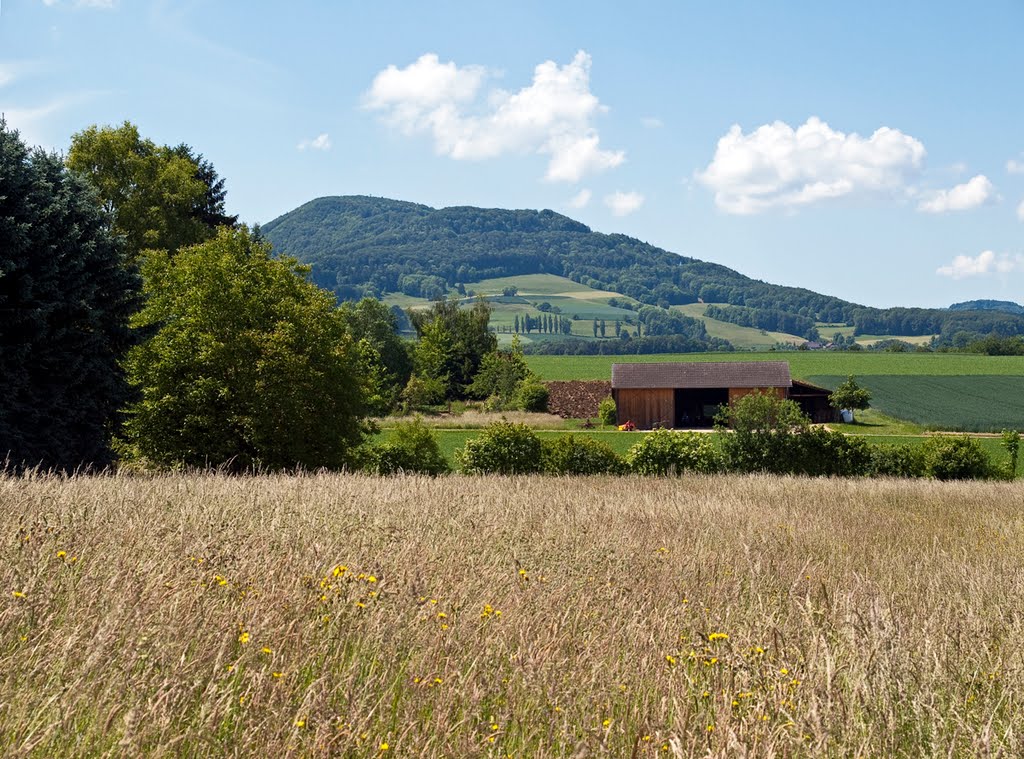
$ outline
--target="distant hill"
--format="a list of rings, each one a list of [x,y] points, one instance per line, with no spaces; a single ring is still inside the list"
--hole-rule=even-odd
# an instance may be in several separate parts
[[[596,233],[584,224],[552,211],[485,209],[473,207],[434,208],[409,202],[362,196],[319,197],[261,227],[263,233],[278,250],[311,265],[313,281],[345,299],[401,293],[414,298],[436,299],[480,280],[536,274],[554,274],[596,290],[620,294],[640,303],[663,309],[693,303],[721,304],[713,318],[748,328],[813,336],[816,323],[854,325],[856,335],[950,335],[959,331],[1024,335],[1024,316],[996,311],[960,311],[912,308],[876,309],[801,288],[776,285],[752,279],[724,266],[681,256],[625,235]]]
[[[974,300],[952,304],[948,309],[956,311],[998,311],[1013,314],[1024,315],[1024,306],[1011,301],[993,300]]]

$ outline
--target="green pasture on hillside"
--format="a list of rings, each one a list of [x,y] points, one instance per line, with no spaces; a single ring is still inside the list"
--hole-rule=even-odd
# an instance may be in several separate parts
[[[857,382],[872,393],[872,406],[887,414],[935,429],[992,432],[1007,428],[1024,430],[1024,376],[1000,375],[933,376],[925,375],[857,375]],[[808,376],[810,382],[832,389],[845,380],[845,376]]]
[[[559,356],[531,355],[526,357],[530,368],[545,380],[610,380],[612,363],[643,362],[729,361],[788,361],[793,378],[807,379],[813,376],[882,376],[897,375],[950,376],[1024,376],[1024,356],[989,356],[974,354],[914,353],[884,353],[829,351],[785,351],[781,352],[760,352],[595,356]]]
[[[551,274],[534,274],[483,280],[464,283],[466,290],[486,297],[492,308],[490,324],[497,329],[512,328],[517,316],[521,319],[527,315],[534,318],[550,312],[543,312],[537,307],[546,302],[562,316],[573,319],[572,335],[593,338],[593,319],[606,321],[606,338],[614,338],[614,324],[617,319],[633,334],[636,326],[626,324],[628,320],[635,320],[636,312],[608,305],[608,300],[614,297],[621,301],[634,302],[630,298],[614,292],[597,290],[563,277]],[[425,309],[430,307],[431,301],[398,293],[389,293],[381,300],[388,305],[396,305],[402,308]],[[521,335],[522,342],[527,343],[537,340],[562,339],[563,335],[534,332],[529,335]],[[516,296],[503,296],[503,289],[514,285],[518,290]],[[462,302],[469,304],[474,298],[468,297]]]
[[[677,306],[671,308],[690,317],[704,321],[705,328],[710,336],[727,340],[735,347],[739,349],[764,349],[769,348],[779,343],[799,344],[804,342],[804,338],[784,332],[764,331],[756,328],[743,326],[707,317],[704,314],[709,305],[715,304],[695,303]]]

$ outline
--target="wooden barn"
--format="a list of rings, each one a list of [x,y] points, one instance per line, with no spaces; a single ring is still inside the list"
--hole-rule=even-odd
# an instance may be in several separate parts
[[[729,404],[752,392],[772,393],[780,398],[793,398],[814,422],[834,421],[834,412],[828,406],[828,390],[792,380],[788,362],[733,362],[636,363],[612,364],[612,396],[616,402],[618,422],[632,421],[639,429],[710,427],[722,405]]]

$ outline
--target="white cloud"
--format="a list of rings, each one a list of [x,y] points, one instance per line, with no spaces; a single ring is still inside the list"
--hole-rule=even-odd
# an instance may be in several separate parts
[[[549,60],[535,67],[532,84],[513,93],[495,88],[481,103],[480,89],[491,72],[480,66],[459,67],[453,62],[441,63],[436,54],[426,54],[402,70],[392,65],[377,74],[364,98],[364,107],[381,113],[384,121],[407,134],[430,133],[438,153],[459,160],[482,160],[509,154],[539,153],[549,157],[546,180],[576,182],[588,174],[619,166],[625,159],[625,152],[600,149],[600,139],[593,123],[596,116],[607,110],[590,91],[589,78],[592,58],[582,50],[564,67]]]
[[[660,119],[656,117],[645,117],[641,119],[642,125],[646,128],[651,129],[655,129],[664,127],[664,122]]]
[[[572,208],[581,209],[587,206],[591,200],[592,194],[591,190],[584,188],[571,199],[568,201],[568,205],[572,207]]]
[[[15,68],[12,64],[4,63],[0,63],[0,87],[3,87],[13,82],[16,78],[16,73]]]
[[[44,134],[47,130],[46,126],[50,117],[65,110],[87,102],[104,93],[97,91],[84,91],[73,95],[60,96],[42,105],[34,107],[3,107],[3,115],[9,128],[18,130],[23,141],[30,146],[39,146],[53,150],[54,145],[49,144]]]
[[[1023,199],[1019,205],[1018,204],[1017,211],[1017,216],[1020,221],[1024,222],[1024,201]]]
[[[297,146],[298,150],[303,151],[308,149],[322,151],[330,150],[332,144],[328,133],[320,133],[316,138],[302,140]]]
[[[951,264],[939,267],[936,271],[937,274],[959,280],[968,277],[992,274],[1006,274],[1017,271],[1024,271],[1024,255],[997,254],[990,250],[986,250],[974,257],[963,255],[959,255],[954,258]]]
[[[641,207],[645,201],[645,197],[640,193],[633,191],[627,192],[617,191],[610,195],[606,196],[604,200],[605,204],[610,208],[613,214],[618,217],[625,216],[632,213]]]
[[[796,129],[781,121],[763,125],[747,135],[736,124],[719,140],[713,160],[696,178],[715,192],[716,206],[731,214],[753,214],[773,208],[792,208],[857,193],[904,194],[909,181],[920,172],[926,153],[922,142],[896,129],[882,126],[867,138],[834,130],[818,118],[813,117]]]
[[[1015,159],[1009,159],[1006,164],[1006,171],[1011,174],[1024,174],[1024,161],[1019,161]]]
[[[995,188],[989,179],[983,175],[977,175],[965,183],[957,185],[949,190],[943,190],[933,194],[927,199],[921,201],[918,206],[918,210],[929,213],[942,213],[953,211],[969,210],[980,206],[996,198]]]

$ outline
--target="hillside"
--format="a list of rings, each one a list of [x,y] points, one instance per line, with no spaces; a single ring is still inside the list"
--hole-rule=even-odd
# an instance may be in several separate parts
[[[853,325],[855,334],[914,336],[936,334],[950,336],[957,332],[1024,334],[1024,316],[995,311],[959,311],[911,308],[875,309],[805,289],[775,285],[749,278],[724,266],[678,255],[628,236],[593,232],[587,226],[552,211],[485,209],[470,207],[433,208],[415,203],[362,196],[318,198],[266,224],[261,230],[278,250],[311,265],[313,280],[345,299],[400,293],[413,298],[434,299],[453,291],[468,292],[470,282],[535,274],[554,274],[594,290],[616,293],[638,303],[665,309],[693,303],[721,304],[713,318],[753,329],[812,337],[818,323]],[[681,326],[691,318],[676,311],[673,316]]]

